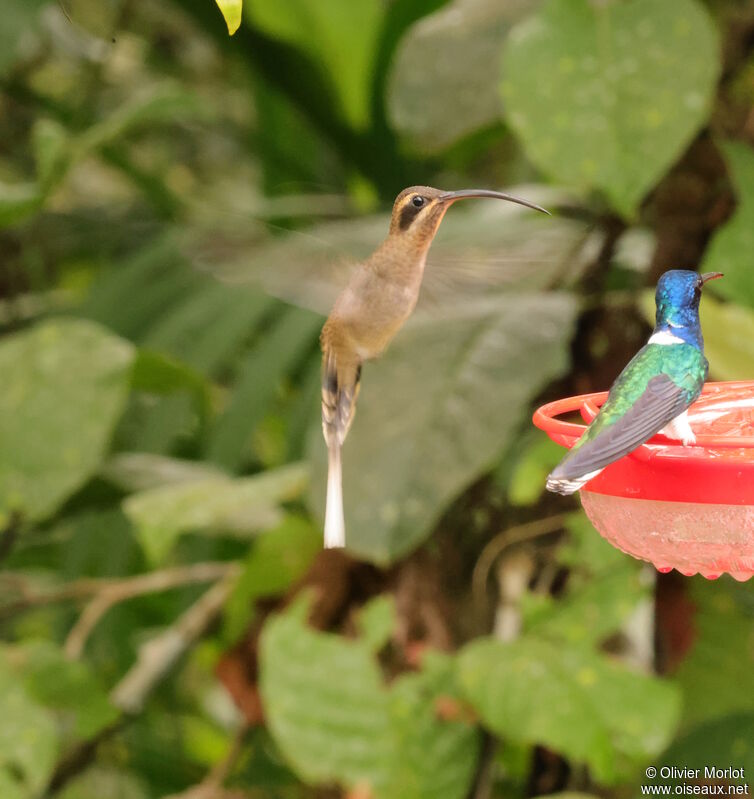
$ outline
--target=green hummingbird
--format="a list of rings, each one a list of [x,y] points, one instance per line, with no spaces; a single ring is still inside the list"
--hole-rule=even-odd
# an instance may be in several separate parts
[[[670,270],[662,275],[656,290],[656,325],[648,342],[625,367],[611,387],[607,399],[586,431],[547,478],[546,488],[554,493],[571,494],[578,490],[610,464],[631,452],[659,432],[690,446],[696,440],[688,421],[686,410],[700,394],[708,372],[699,317],[699,305],[702,287],[706,282],[724,276],[718,272],[700,274],[685,270]]]

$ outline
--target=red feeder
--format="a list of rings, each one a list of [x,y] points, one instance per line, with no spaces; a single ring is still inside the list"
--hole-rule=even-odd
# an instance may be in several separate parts
[[[637,558],[652,562],[659,571],[666,572],[674,568],[688,576],[698,572],[711,580],[725,572],[742,581],[754,576],[754,381],[707,383],[698,399],[688,411],[689,421],[696,436],[696,444],[687,446],[659,434],[633,452],[605,468],[580,491],[583,508],[599,533],[616,547]],[[558,444],[570,448],[585,430],[585,426],[560,420],[554,417],[577,410],[589,424],[608,395],[603,392],[562,399],[542,406],[534,414],[532,422]]]

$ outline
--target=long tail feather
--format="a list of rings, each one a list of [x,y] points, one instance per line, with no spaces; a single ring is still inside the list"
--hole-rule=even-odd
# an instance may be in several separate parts
[[[339,443],[333,442],[328,448],[328,474],[326,508],[324,532],[324,548],[341,548],[345,546],[345,529],[342,488],[341,448]]]
[[[326,345],[328,324],[323,330],[322,410],[322,424],[324,437],[328,448],[328,479],[324,544],[326,548],[345,547],[345,529],[343,505],[341,449],[351,424],[359,391],[361,367],[357,357],[346,352],[346,357],[336,358],[335,352]]]

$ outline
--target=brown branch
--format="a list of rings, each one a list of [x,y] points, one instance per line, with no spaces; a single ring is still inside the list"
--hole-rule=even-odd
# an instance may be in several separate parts
[[[96,593],[104,584],[113,581],[93,578],[85,578],[68,583],[50,590],[37,593],[27,585],[27,580],[20,575],[7,573],[0,578],[0,586],[5,587],[10,583],[15,583],[16,589],[22,596],[0,606],[0,621],[10,618],[23,611],[50,604],[68,601],[79,601],[87,598]]]
[[[110,726],[96,734],[92,739],[82,742],[58,762],[44,795],[49,797],[61,790],[67,783],[87,767],[96,756],[99,745],[121,729],[129,717],[141,711],[150,694],[180,658],[209,628],[218,616],[232,589],[240,570],[239,564],[198,564],[194,566],[225,566],[225,572],[221,579],[210,588],[169,627],[139,648],[136,661],[110,693],[110,700],[123,714]],[[142,586],[151,584],[143,578],[163,573],[139,576]],[[177,570],[165,570],[174,574]]]
[[[94,597],[87,605],[66,639],[64,650],[67,656],[72,659],[80,657],[90,634],[109,609],[119,603],[145,594],[160,592],[192,583],[209,582],[220,579],[231,573],[237,573],[238,567],[236,563],[211,562],[196,564],[153,572],[115,581],[89,581],[80,588],[91,593],[94,587]]]
[[[217,562],[208,562],[158,571],[143,575],[139,575],[116,579],[108,578],[83,578],[53,588],[49,590],[36,592],[27,585],[27,581],[22,575],[7,573],[0,577],[0,587],[12,583],[21,596],[0,606],[0,621],[25,610],[60,602],[86,600],[100,593],[126,593],[125,599],[145,593],[156,592],[194,582],[210,581],[222,577],[232,564]]]
[[[169,627],[155,637],[140,646],[136,662],[115,687],[111,693],[111,701],[126,714],[133,714],[140,712],[148,696],[154,687],[165,675],[185,652],[201,637],[215,620],[229,596],[240,570],[238,564],[231,564],[233,568],[228,569],[224,577],[210,588]]]
[[[43,795],[44,799],[54,796],[58,792],[71,780],[77,776],[88,767],[95,757],[100,744],[109,739],[122,728],[124,719],[120,719],[96,733],[92,738],[82,742],[70,751],[65,753],[57,763]]]
[[[493,538],[483,549],[475,565],[472,576],[472,593],[477,602],[482,602],[486,594],[486,586],[490,571],[496,560],[509,546],[555,532],[561,528],[565,517],[561,514],[541,519],[528,523],[506,529]]]

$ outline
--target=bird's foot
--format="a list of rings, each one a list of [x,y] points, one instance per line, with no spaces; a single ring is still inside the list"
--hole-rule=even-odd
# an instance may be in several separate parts
[[[689,424],[687,414],[685,411],[664,427],[661,433],[667,437],[680,441],[683,446],[690,446],[696,443],[696,437]]]

